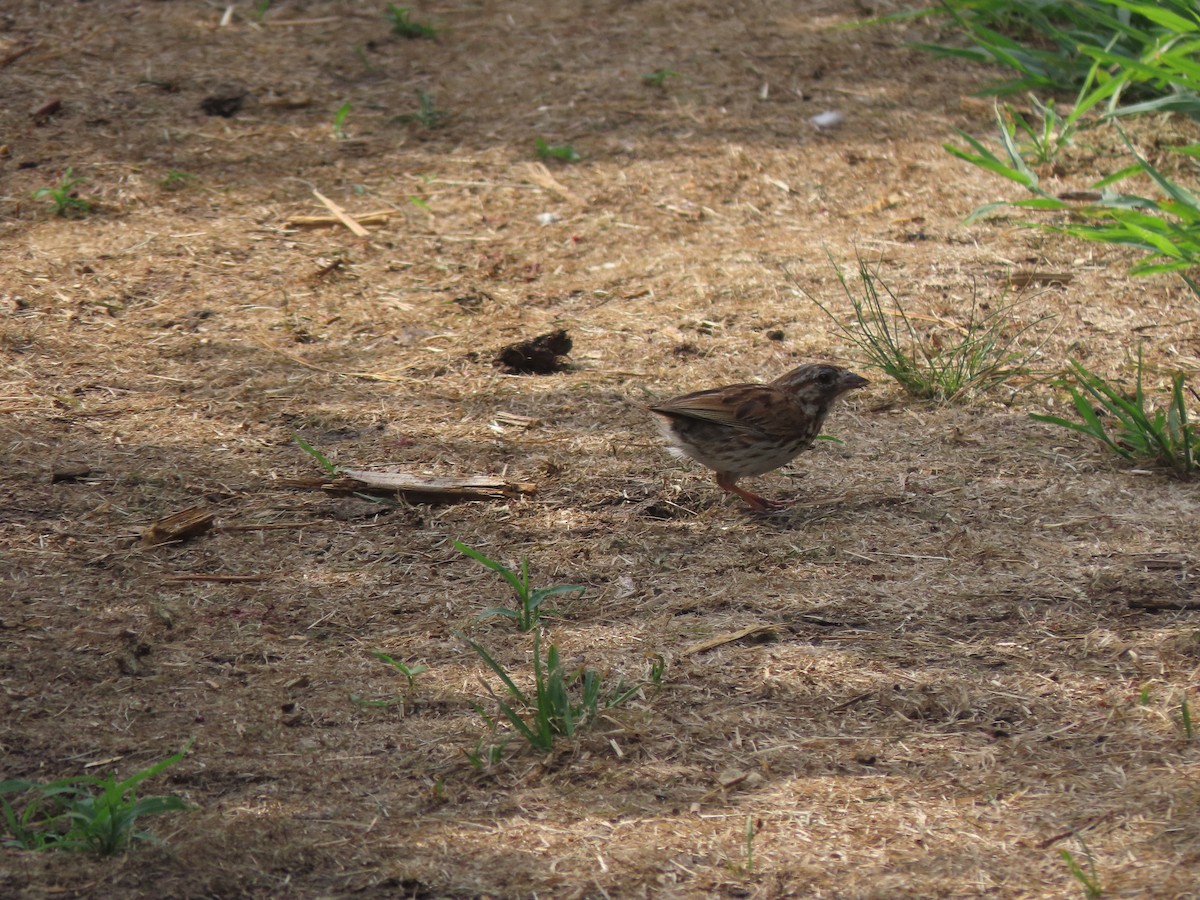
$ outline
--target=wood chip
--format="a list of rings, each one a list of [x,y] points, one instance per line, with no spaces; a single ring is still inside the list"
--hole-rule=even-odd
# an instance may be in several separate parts
[[[494,430],[503,430],[509,427],[528,429],[536,427],[542,423],[540,419],[506,411],[499,411],[495,415],[491,424]]]
[[[46,122],[55,114],[62,110],[63,102],[61,97],[52,97],[44,102],[31,112],[31,116],[36,123],[43,124]]]
[[[358,237],[363,238],[369,237],[370,233],[338,205],[315,189],[312,190],[313,195],[334,214],[337,220]]]
[[[778,632],[776,626],[771,624],[756,624],[741,629],[737,631],[718,636],[692,645],[682,651],[682,656],[689,656],[708,651],[722,645],[758,635],[766,635],[777,636]]]
[[[528,177],[533,183],[571,203],[581,207],[586,205],[586,201],[559,182],[542,163],[529,163],[527,167]]]
[[[194,506],[168,516],[155,522],[143,532],[141,542],[144,547],[154,546],[171,541],[179,541],[202,534],[212,528],[216,514],[200,506]]]

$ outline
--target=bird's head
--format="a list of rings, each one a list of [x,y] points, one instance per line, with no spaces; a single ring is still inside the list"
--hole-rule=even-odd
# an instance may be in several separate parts
[[[811,401],[827,408],[836,399],[843,394],[870,384],[868,380],[846,369],[827,364],[809,364],[797,368],[775,379],[770,385],[793,395],[800,402]]]

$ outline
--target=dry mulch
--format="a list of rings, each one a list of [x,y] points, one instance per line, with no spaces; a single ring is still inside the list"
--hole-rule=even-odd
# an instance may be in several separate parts
[[[143,823],[167,842],[112,859],[2,851],[0,889],[6,896],[819,897],[1065,897],[1080,891],[1058,851],[1093,863],[1107,896],[1191,897],[1200,849],[1196,749],[1179,716],[1197,681],[1197,486],[1127,466],[1026,415],[1063,399],[1034,378],[960,406],[911,402],[880,373],[827,423],[836,437],[755,487],[802,501],[784,516],[749,515],[702,471],[665,454],[645,405],[686,390],[774,376],[805,360],[862,361],[782,271],[838,310],[846,307],[826,253],[845,266],[861,251],[915,313],[961,323],[974,297],[997,304],[1013,278],[1027,284],[1017,317],[1056,316],[1040,360],[1055,370],[1072,357],[1109,376],[1125,373],[1138,340],[1155,374],[1200,368],[1195,301],[1174,279],[1129,279],[1130,254],[963,216],[1009,189],[942,151],[954,128],[990,136],[992,109],[972,96],[992,73],[931,59],[908,44],[938,37],[929,23],[847,31],[845,3],[427,3],[412,14],[442,29],[436,41],[392,37],[379,5],[341,0],[272,3],[259,23],[251,4],[225,5],[103,1],[16,6],[1,15],[0,422],[0,778],[136,771],[196,738],[190,755],[146,790],[180,794],[198,808]],[[528,684],[531,639],[479,612],[510,600],[501,579],[453,549],[456,539],[510,564],[527,557],[535,585],[579,584],[546,629],[567,660],[633,682],[662,656],[664,682],[543,756],[512,740],[498,762],[477,769],[467,757],[493,741],[476,710],[500,684],[457,634],[467,631]],[[538,486],[486,501],[382,504],[361,493],[328,492],[297,434],[340,466]],[[500,348],[563,329],[572,345],[551,375],[509,375],[493,365]],[[72,167],[95,213],[61,220],[31,195]],[[1105,149],[1085,146],[1051,179],[1078,188],[1111,169]],[[406,702],[372,708],[352,701],[404,698],[406,682],[372,653],[427,665]],[[535,159],[536,137],[580,152],[574,165]],[[449,116],[435,129],[411,121],[421,91]],[[186,528],[142,540],[149,527],[187,509]],[[846,121],[818,130],[809,117],[832,109]],[[641,76],[664,67],[680,73],[657,88]],[[333,114],[349,101],[340,141]]]

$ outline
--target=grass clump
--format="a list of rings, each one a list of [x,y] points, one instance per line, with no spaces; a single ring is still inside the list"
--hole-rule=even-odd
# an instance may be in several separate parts
[[[498,607],[490,608],[479,614],[478,619],[500,616],[514,620],[519,630],[527,632],[537,627],[543,615],[554,614],[555,610],[542,607],[544,603],[550,596],[583,592],[585,588],[579,585],[561,585],[545,588],[533,588],[529,577],[528,558],[521,558],[519,573],[464,543],[453,541],[454,547],[462,553],[501,575],[513,589],[516,596],[516,608]]]
[[[1135,276],[1177,271],[1198,296],[1200,287],[1187,271],[1200,266],[1200,197],[1172,180],[1138,153],[1121,128],[1117,130],[1133,157],[1134,163],[1092,184],[1092,199],[1082,203],[1053,196],[1042,189],[1037,174],[1030,168],[1012,132],[1001,123],[1000,136],[1004,159],[965,132],[959,132],[972,148],[968,151],[950,144],[943,146],[953,155],[1018,184],[1035,196],[1027,199],[989,203],[972,212],[966,221],[977,220],[1003,207],[1062,212],[1068,217],[1064,223],[1023,223],[1028,226],[1096,242],[1127,245],[1146,253],[1129,271]],[[1160,200],[1117,192],[1111,189],[1112,184],[1138,174],[1147,175],[1166,195]],[[1200,157],[1200,144],[1178,148],[1179,153]]]
[[[398,7],[394,4],[389,3],[385,11],[385,15],[391,24],[393,33],[408,39],[435,39],[438,33],[437,29],[427,24],[414,21],[410,18],[410,10],[405,7]]]
[[[5,828],[3,846],[31,850],[68,850],[110,855],[125,850],[135,841],[157,842],[153,835],[135,828],[138,818],[191,808],[177,796],[137,797],[137,788],[141,783],[180,761],[192,745],[190,740],[180,751],[119,782],[115,777],[73,776],[46,783],[19,779],[0,782],[0,810]]]
[[[944,45],[921,45],[936,54],[998,65],[1013,71],[1014,77],[991,86],[986,93],[1005,94],[1035,89],[1050,92],[1072,91],[1089,84],[1088,105],[1104,100],[1111,116],[1151,111],[1183,111],[1194,116],[1200,113],[1200,67],[1195,66],[1196,39],[1200,32],[1200,14],[1191,0],[942,0],[941,11],[951,18],[970,43],[967,47]],[[1139,102],[1118,109],[1122,97]]]
[[[533,748],[548,753],[558,738],[571,738],[594,722],[603,710],[620,707],[645,687],[642,681],[629,688],[622,680],[605,691],[602,676],[582,665],[571,671],[563,665],[558,648],[553,643],[542,653],[540,629],[534,631],[533,644],[534,685],[532,692],[523,691],[500,663],[479,643],[460,635],[489,668],[500,678],[508,699],[494,697],[501,715]],[[475,708],[492,733],[498,732],[498,721],[476,703]],[[650,682],[656,685],[661,683],[663,664],[660,658],[651,667]],[[494,763],[499,757],[495,750],[487,758]],[[483,762],[477,748],[472,760]],[[501,753],[507,740],[497,747]]]
[[[1040,348],[1027,346],[1022,340],[1031,330],[1052,317],[1043,316],[1021,326],[1012,319],[1013,303],[989,310],[974,297],[964,324],[909,312],[865,260],[857,258],[860,289],[855,291],[841,267],[835,265],[837,277],[851,305],[852,314],[845,319],[803,289],[791,273],[784,270],[795,287],[827,314],[844,336],[862,350],[866,365],[883,371],[913,397],[941,402],[955,402],[999,386],[1018,375],[1029,374],[1029,364]]]
[[[50,201],[55,215],[66,218],[81,218],[94,210],[95,204],[78,196],[77,186],[88,183],[88,179],[73,177],[73,168],[68,168],[56,185],[37,189],[32,195],[35,200],[46,199]]]
[[[1149,402],[1143,387],[1144,367],[1141,347],[1138,348],[1135,388],[1131,396],[1119,386],[1092,373],[1076,360],[1069,363],[1075,382],[1064,384],[1070,395],[1079,420],[1044,414],[1030,414],[1033,419],[1072,430],[1096,439],[1114,453],[1129,461],[1162,465],[1181,478],[1190,477],[1195,471],[1200,453],[1200,432],[1189,418],[1185,393],[1197,396],[1193,388],[1186,388],[1183,373],[1174,374],[1165,409]]]

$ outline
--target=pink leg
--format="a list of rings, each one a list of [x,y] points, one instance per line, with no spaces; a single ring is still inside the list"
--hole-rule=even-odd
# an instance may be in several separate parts
[[[716,477],[716,482],[722,489],[735,494],[742,498],[754,509],[763,512],[784,510],[795,504],[796,500],[775,500],[766,498],[737,486],[735,477],[727,473],[717,472]]]

